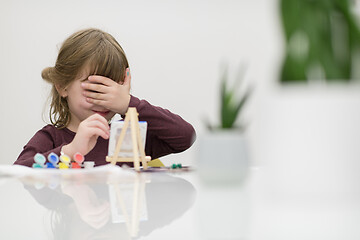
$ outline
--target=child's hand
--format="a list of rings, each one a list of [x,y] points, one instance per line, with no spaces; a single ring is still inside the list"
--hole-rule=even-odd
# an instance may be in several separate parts
[[[80,123],[75,136],[73,140],[70,144],[63,146],[62,151],[71,157],[78,152],[84,155],[84,156],[93,149],[96,144],[98,136],[100,136],[105,139],[109,139],[109,126],[107,120],[99,114],[94,114],[84,120]]]
[[[88,77],[89,82],[83,82],[82,86],[84,90],[83,94],[88,102],[97,105],[101,106],[109,110],[119,114],[124,115],[128,108],[130,100],[130,87],[131,77],[129,67],[126,70],[126,76],[123,84],[116,83],[115,81],[106,77],[94,75]]]

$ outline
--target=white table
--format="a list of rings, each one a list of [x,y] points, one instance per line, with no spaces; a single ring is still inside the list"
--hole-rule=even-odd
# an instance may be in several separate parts
[[[42,176],[37,173],[24,176],[10,177],[0,173],[0,213],[0,239],[255,239],[360,239],[360,203],[359,195],[351,193],[339,195],[332,193],[313,194],[286,192],[275,192],[272,179],[265,168],[250,168],[247,180],[241,184],[231,185],[205,185],[198,177],[196,171],[175,174],[167,173],[143,173],[139,175],[132,172],[105,169],[84,174],[78,172],[65,175],[48,172]]]

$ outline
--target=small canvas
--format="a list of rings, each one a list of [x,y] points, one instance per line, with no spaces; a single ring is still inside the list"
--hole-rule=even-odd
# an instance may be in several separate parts
[[[118,140],[124,124],[124,121],[115,121],[111,123],[110,132],[110,136],[108,150],[108,156],[113,156],[115,151]],[[122,144],[118,157],[133,157],[133,147],[131,135],[131,123],[129,123],[129,127],[127,128],[123,143]],[[139,121],[140,135],[143,146],[145,147],[146,134],[147,130],[147,122],[143,121]]]

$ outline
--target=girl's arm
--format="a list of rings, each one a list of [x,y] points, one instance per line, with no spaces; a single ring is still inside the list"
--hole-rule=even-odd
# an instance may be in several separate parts
[[[20,155],[14,164],[24,165],[31,167],[34,162],[34,157],[36,153],[41,153],[47,157],[52,152],[60,156],[61,148],[64,153],[71,157],[77,152],[86,155],[93,149],[97,142],[99,136],[107,140],[109,136],[109,128],[108,123],[105,118],[97,114],[93,114],[81,122],[79,126],[76,134],[65,134],[64,130],[56,129],[54,126],[48,125],[36,133],[24,148]]]
[[[168,110],[152,105],[145,100],[141,100],[136,97],[131,96],[129,107],[136,107],[139,114],[139,121],[145,121],[148,123],[148,127],[146,139],[145,150],[146,154],[151,156],[154,159],[168,154],[181,152],[189,148],[193,143],[195,141],[196,135],[194,128],[187,122],[178,115],[172,113]]]
[[[62,145],[57,147],[55,147],[55,134],[54,129],[51,125],[47,125],[42,129],[37,132],[24,147],[18,158],[14,163],[15,164],[22,165],[30,167],[32,167],[32,166],[34,162],[34,157],[36,153],[41,153],[47,156],[52,152],[57,153],[55,154],[60,155],[60,153]]]

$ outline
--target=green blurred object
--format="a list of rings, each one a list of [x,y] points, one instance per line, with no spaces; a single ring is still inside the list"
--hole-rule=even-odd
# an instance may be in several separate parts
[[[171,169],[181,169],[182,168],[182,164],[180,163],[178,164],[173,164],[171,165]]]
[[[197,168],[200,179],[204,183],[212,185],[228,186],[234,184],[242,184],[247,176],[249,168],[249,164],[247,140],[244,123],[237,120],[247,103],[252,92],[253,87],[242,87],[246,68],[241,66],[239,68],[236,76],[231,80],[228,76],[228,69],[225,65],[220,77],[219,88],[219,122],[216,126],[211,124],[206,120],[208,131],[200,136],[198,142]]]
[[[207,126],[210,131],[222,129],[231,129],[235,128],[240,129],[244,126],[235,126],[235,122],[242,110],[244,106],[247,101],[251,91],[247,91],[243,94],[239,94],[240,85],[242,82],[244,73],[241,68],[235,81],[234,86],[228,87],[228,73],[227,68],[225,68],[221,77],[220,96],[220,126],[216,127],[207,122]]]
[[[291,82],[308,82],[312,80],[325,80],[329,82],[339,81],[348,82],[352,79],[360,79],[360,73],[358,69],[360,65],[360,33],[358,24],[358,20],[352,11],[352,2],[349,0],[280,0],[281,16],[285,37],[286,46],[284,60],[281,71],[280,81],[284,83]]]

